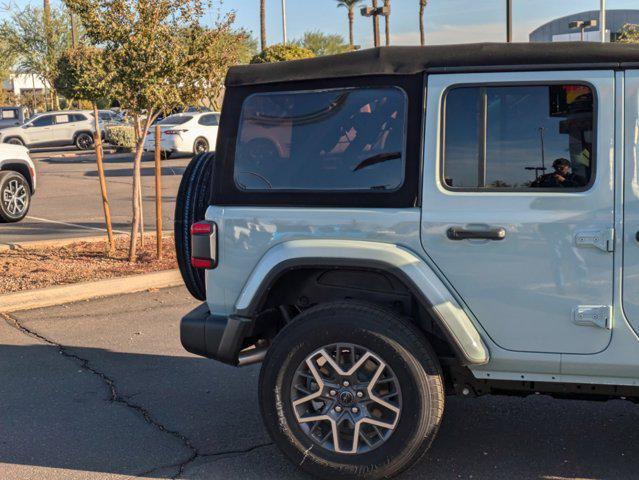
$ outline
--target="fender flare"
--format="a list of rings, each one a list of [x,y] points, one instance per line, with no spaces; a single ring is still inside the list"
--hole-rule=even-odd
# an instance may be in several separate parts
[[[395,245],[375,242],[346,240],[292,240],[276,245],[266,252],[253,270],[236,301],[234,315],[247,318],[251,317],[258,311],[270,290],[280,276],[291,269],[307,267],[363,267],[387,271],[397,276],[422,303],[448,338],[463,365],[482,365],[489,361],[489,352],[478,331],[468,315],[438,276],[422,259],[408,249]]]

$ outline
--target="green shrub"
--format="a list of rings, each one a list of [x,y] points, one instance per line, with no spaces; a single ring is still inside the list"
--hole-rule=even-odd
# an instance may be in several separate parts
[[[114,126],[107,126],[105,134],[105,141],[123,150],[133,150],[135,147],[135,134],[133,126],[127,125],[118,125]]]
[[[277,44],[266,48],[260,53],[254,56],[250,63],[254,64],[279,62],[282,61],[295,60],[315,57],[315,54],[310,50],[295,44],[289,44],[285,45],[281,44]]]

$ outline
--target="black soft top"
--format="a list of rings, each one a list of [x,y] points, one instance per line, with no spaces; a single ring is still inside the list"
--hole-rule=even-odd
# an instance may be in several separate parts
[[[639,67],[639,45],[612,43],[578,42],[556,42],[552,43],[489,43],[429,46],[403,46],[374,48],[341,54],[294,61],[265,64],[235,66],[230,69],[226,78],[226,86],[235,86],[358,76],[395,74],[406,75],[428,71],[433,72],[512,70],[533,70],[589,68],[615,69],[629,67]]]

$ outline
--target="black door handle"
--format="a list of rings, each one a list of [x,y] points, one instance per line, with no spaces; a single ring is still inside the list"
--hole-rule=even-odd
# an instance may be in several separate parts
[[[480,239],[500,241],[498,240],[503,240],[506,236],[506,230],[502,227],[498,227],[478,230],[468,229],[461,227],[450,227],[447,231],[447,237],[451,240]]]

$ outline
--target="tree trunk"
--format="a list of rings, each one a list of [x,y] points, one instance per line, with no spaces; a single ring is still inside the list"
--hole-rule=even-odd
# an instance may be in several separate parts
[[[349,28],[349,41],[351,48],[354,48],[354,30],[353,32],[354,24],[354,12],[352,7],[350,7],[348,12]]]
[[[99,124],[99,113],[95,101],[93,104],[95,127],[94,145],[96,153],[97,163],[102,199],[106,227],[109,245],[109,255],[113,254],[115,250],[115,245],[112,228],[109,203],[103,163],[102,141],[101,130]]]
[[[129,261],[134,263],[137,259],[137,244],[139,228],[141,220],[140,202],[141,194],[141,184],[140,177],[141,163],[146,133],[154,120],[157,116],[157,112],[149,111],[145,124],[144,130],[140,131],[139,127],[140,123],[138,114],[134,114],[134,120],[136,127],[137,137],[136,150],[134,158],[133,173],[132,212],[133,211],[131,226],[131,234],[129,250]]]
[[[425,44],[425,39],[424,18],[424,12],[426,4],[425,6],[424,2],[420,3],[419,14],[420,37],[420,42],[423,47]]]
[[[385,42],[386,46],[390,46],[390,0],[384,0],[384,6],[389,8],[389,12],[385,17]]]
[[[260,0],[260,32],[261,48],[262,52],[267,46],[266,32],[265,19],[265,0]]]

